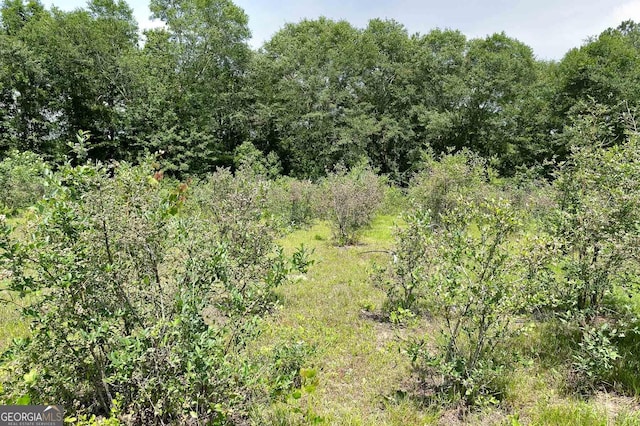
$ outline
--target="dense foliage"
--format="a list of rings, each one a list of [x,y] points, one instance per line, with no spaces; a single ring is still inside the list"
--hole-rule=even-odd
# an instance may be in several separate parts
[[[339,245],[355,244],[358,239],[358,234],[373,218],[383,199],[383,180],[368,168],[361,165],[347,172],[343,167],[329,174],[321,183],[321,196],[319,202],[319,207],[325,218],[329,220],[332,226],[334,238]]]
[[[527,310],[535,308],[534,300],[538,289],[534,277],[543,265],[544,253],[536,249],[534,241],[530,241],[524,236],[523,227],[516,210],[504,199],[490,200],[481,203],[463,202],[442,216],[442,227],[435,232],[424,226],[429,223],[421,219],[421,234],[427,233],[425,248],[428,254],[422,263],[412,270],[400,269],[399,273],[409,274],[423,286],[423,304],[427,299],[429,312],[443,319],[436,351],[432,351],[424,341],[415,343],[409,349],[414,364],[425,383],[438,385],[455,398],[460,398],[469,404],[478,404],[499,396],[501,390],[498,384],[502,373],[512,360],[504,356],[505,341],[522,330],[511,325]]]
[[[326,222],[333,238],[325,245],[346,254],[372,238],[360,238],[378,213],[400,214],[393,246],[357,253],[390,258],[370,276],[380,294],[381,313],[365,300],[362,321],[377,317],[395,328],[428,323],[428,333],[403,346],[421,397],[468,407],[498,405],[508,392],[509,369],[524,359],[566,372],[566,388],[583,394],[599,389],[640,395],[638,294],[640,249],[640,137],[634,115],[640,102],[640,25],[628,21],[591,39],[556,63],[537,60],[528,46],[501,33],[473,40],[452,29],[412,35],[399,22],[375,19],[362,29],[324,18],[286,25],[257,51],[248,48],[248,16],[230,0],[151,0],[151,11],[165,26],[141,34],[125,0],[90,0],[85,10],[46,9],[38,0],[4,0],[0,9],[0,300],[13,304],[28,332],[13,340],[0,359],[0,403],[61,403],[70,415],[129,424],[244,424],[264,401],[298,400],[295,413],[311,423],[324,421],[313,409],[319,370],[304,367],[317,346],[298,339],[277,340],[272,349],[254,351],[264,318],[278,310],[278,288],[293,273],[298,284],[316,264],[307,240],[285,250],[275,241],[285,233]],[[304,314],[285,326],[306,336]],[[517,340],[529,332],[541,347],[528,349]],[[317,264],[333,268],[325,256]],[[321,295],[331,302],[338,292]],[[316,233],[313,243],[328,240]]]
[[[130,7],[122,0],[91,0],[85,8],[67,12],[55,8],[47,9],[37,0],[6,0],[2,5],[0,24],[0,159],[13,149],[28,150],[59,163],[69,151],[67,144],[80,129],[92,134],[87,152],[91,159],[137,161],[148,152],[165,151],[163,166],[173,175],[201,175],[237,163],[238,147],[252,146],[287,175],[316,179],[339,162],[349,168],[365,158],[376,169],[405,184],[420,163],[425,148],[438,153],[467,148],[487,159],[503,174],[513,174],[515,166],[540,164],[554,157],[566,158],[570,142],[563,128],[583,112],[582,102],[591,98],[618,111],[635,110],[640,96],[637,85],[640,53],[638,24],[628,21],[569,52],[559,64],[537,61],[529,47],[501,32],[482,39],[468,39],[458,31],[436,29],[428,33],[411,35],[400,22],[373,19],[361,30],[344,21],[337,22],[324,18],[286,25],[256,52],[248,48],[248,16],[229,0],[151,1],[152,14],[165,25],[140,34]],[[623,137],[623,126],[612,129],[618,141]]]
[[[16,238],[3,216],[0,231],[0,267],[11,278],[2,288],[15,294],[25,322],[31,326],[28,338],[16,340],[4,357],[0,374],[1,400],[40,403],[56,400],[70,412],[125,416],[131,424],[183,424],[188,421],[222,423],[245,416],[260,379],[244,348],[256,334],[258,320],[275,305],[274,289],[284,282],[289,271],[288,263],[274,241],[274,233],[261,221],[260,182],[244,177],[234,177],[226,170],[219,171],[192,193],[186,183],[172,182],[153,170],[151,161],[140,166],[124,164],[68,166],[47,175],[47,192],[23,228],[24,238]],[[289,380],[278,385],[281,392],[292,385],[300,366],[275,368]],[[306,252],[294,261],[298,267],[311,264]]]
[[[639,187],[638,134],[633,116],[623,115],[619,123],[609,107],[597,105],[565,131],[573,140],[568,160],[560,164],[551,187],[542,182],[535,185],[516,178],[508,184],[491,182],[492,171],[479,159],[464,152],[444,156],[438,161],[427,161],[424,169],[412,181],[409,189],[410,205],[396,234],[396,245],[393,262],[373,275],[373,282],[386,293],[385,313],[392,322],[402,324],[418,315],[434,318],[438,328],[437,334],[410,343],[408,349],[414,368],[431,398],[474,405],[499,402],[505,390],[503,376],[506,367],[515,362],[513,338],[524,329],[516,324],[544,318],[555,339],[564,340],[569,356],[561,361],[567,372],[566,384],[569,389],[587,393],[602,388],[624,387],[629,380],[620,375],[621,365],[633,365],[637,346],[628,347],[638,338],[637,310],[625,300],[635,297],[638,283]],[[619,143],[613,144],[615,124],[622,124],[626,130]],[[517,185],[526,185],[530,194],[528,202],[522,199]]]
[[[35,204],[39,198],[43,196],[45,192],[45,174],[48,168],[45,162],[38,155],[27,151],[23,152],[13,151],[0,163],[0,211],[10,214]]]

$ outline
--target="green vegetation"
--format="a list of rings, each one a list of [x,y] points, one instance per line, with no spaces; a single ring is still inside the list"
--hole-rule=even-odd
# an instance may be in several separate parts
[[[66,12],[56,8],[47,9],[37,0],[5,0],[0,7],[0,161],[13,150],[31,151],[58,166],[75,150],[69,144],[81,130],[88,136],[84,153],[91,160],[137,162],[148,153],[163,151],[161,163],[168,175],[202,177],[220,167],[240,167],[248,161],[261,173],[271,176],[281,173],[303,179],[319,179],[340,163],[350,169],[363,161],[395,182],[406,185],[423,160],[423,151],[430,150],[437,155],[468,149],[487,161],[501,174],[510,176],[525,168],[537,166],[543,174],[551,171],[547,162],[567,159],[572,143],[567,127],[589,111],[588,103],[594,101],[615,115],[636,111],[639,101],[640,26],[626,21],[570,51],[558,63],[537,60],[529,46],[501,32],[473,40],[458,31],[434,29],[425,34],[411,34],[399,21],[373,19],[362,29],[345,22],[322,18],[287,24],[258,50],[249,49],[248,16],[230,0],[151,0],[152,15],[166,25],[140,33],[131,9],[124,0],[90,0],[85,7]],[[625,124],[615,120],[610,127],[611,144],[624,139]]]
[[[0,12],[0,404],[62,404],[71,423],[81,425],[497,424],[501,425],[640,424],[640,136],[634,115],[640,102],[640,26],[628,21],[569,52],[559,64],[536,61],[529,47],[501,33],[470,41],[458,31],[438,30],[410,36],[400,23],[374,19],[363,29],[324,18],[287,25],[258,51],[248,49],[247,15],[229,0],[151,0],[151,11],[167,26],[145,32],[142,44],[129,6],[124,1],[90,0],[86,9],[64,12],[33,1],[6,0]]]
[[[12,151],[4,160],[0,162],[0,212],[11,215],[34,204],[40,198],[45,194],[45,173],[48,167],[39,156],[30,152],[24,152]]]
[[[193,421],[215,424],[414,424],[460,423],[531,424],[638,424],[639,311],[635,254],[635,220],[637,138],[632,129],[626,142],[607,148],[575,148],[551,185],[522,179],[499,179],[483,160],[467,152],[446,155],[439,160],[426,158],[407,191],[389,187],[367,167],[335,172],[319,183],[280,178],[271,181],[264,168],[247,160],[234,172],[222,168],[201,180],[178,181],[165,176],[154,157],[137,166],[124,163],[69,165],[42,172],[43,197],[11,218],[2,217],[1,257],[3,317],[0,400],[6,403],[57,401],[67,408],[70,422],[81,424],[182,424]],[[581,268],[581,244],[592,243],[620,262],[610,279],[591,263]],[[607,223],[615,232],[601,225],[588,228],[610,237],[565,233],[559,218],[582,224]],[[358,245],[340,245],[340,216],[326,207],[343,212]],[[596,284],[597,303],[579,305],[585,286],[576,286],[579,279]],[[627,190],[617,193],[608,175]],[[321,213],[330,220],[311,219]]]
[[[253,365],[243,349],[256,332],[258,319],[274,305],[273,289],[284,282],[289,268],[273,241],[273,235],[260,220],[258,183],[219,171],[188,200],[186,183],[164,182],[148,163],[134,167],[125,164],[109,167],[88,165],[62,168],[46,182],[52,193],[39,203],[24,238],[14,238],[11,227],[3,220],[0,241],[3,271],[9,274],[6,291],[21,301],[23,322],[30,325],[29,333],[12,344],[2,365],[3,400],[41,403],[55,399],[73,413],[107,415],[117,411],[136,424],[186,423],[187,419],[222,423],[234,415],[242,416],[251,394]],[[214,228],[206,218],[215,218]]]
[[[348,245],[357,243],[359,231],[370,223],[381,203],[383,198],[383,188],[384,184],[380,178],[367,168],[356,167],[348,172],[343,169],[329,174],[322,182],[319,203],[323,215],[332,225],[334,241],[339,245]]]

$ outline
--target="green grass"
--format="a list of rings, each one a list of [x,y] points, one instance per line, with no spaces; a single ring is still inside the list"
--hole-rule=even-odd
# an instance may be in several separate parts
[[[399,352],[401,345],[395,334],[408,332],[394,330],[389,324],[373,321],[363,314],[363,309],[379,309],[384,301],[384,294],[370,285],[368,275],[373,262],[383,263],[389,261],[386,253],[365,253],[374,250],[385,250],[391,248],[394,217],[382,216],[376,219],[371,228],[364,233],[361,245],[338,248],[331,243],[329,227],[323,223],[315,224],[311,229],[294,232],[281,242],[289,253],[302,243],[315,250],[313,257],[316,261],[305,278],[284,286],[280,291],[283,307],[265,326],[262,342],[285,341],[291,339],[302,340],[317,347],[316,355],[308,362],[319,371],[319,386],[315,392],[300,399],[276,403],[259,414],[260,420],[278,424],[296,424],[289,416],[299,409],[310,410],[329,424],[360,425],[396,425],[429,423],[434,417],[433,413],[419,410],[409,401],[394,402],[392,396],[410,374],[408,358]]]
[[[21,318],[19,308],[14,304],[9,301],[13,298],[8,292],[4,291],[0,293],[0,352],[8,347],[13,338],[25,336],[28,330],[28,328]],[[4,287],[5,283],[0,281],[0,288]]]
[[[422,320],[406,328],[396,328],[363,312],[381,310],[385,297],[383,292],[373,287],[368,278],[373,264],[384,264],[390,260],[388,253],[375,252],[393,249],[393,230],[400,221],[395,215],[381,215],[376,217],[371,226],[362,233],[359,246],[337,247],[331,243],[331,232],[326,223],[319,222],[308,229],[296,231],[280,241],[289,255],[301,244],[315,250],[312,257],[316,262],[305,276],[291,282],[279,289],[282,305],[277,313],[266,320],[260,343],[265,351],[276,342],[302,340],[318,348],[306,366],[317,369],[320,383],[314,393],[302,395],[300,399],[286,398],[254,411],[254,424],[307,424],[368,425],[476,424],[589,425],[640,425],[636,399],[620,401],[614,398],[605,404],[597,399],[576,402],[561,391],[564,372],[558,364],[541,364],[539,359],[532,359],[533,365],[525,363],[509,373],[507,397],[500,407],[491,407],[467,414],[462,420],[457,410],[428,408],[419,404],[416,398],[411,398],[412,382],[409,359],[402,351],[409,336],[423,336],[434,325]],[[549,328],[535,326],[527,337],[517,341],[516,345],[530,345],[529,349],[518,348],[534,357]]]
[[[6,292],[7,278],[6,280],[7,271],[0,270],[0,352],[7,348],[13,338],[26,336],[28,329],[21,316],[19,305],[13,302],[18,302],[17,298],[7,290]],[[19,235],[22,231],[21,226],[27,221],[23,216],[7,217],[7,223],[15,229],[12,231]]]
[[[302,392],[300,399],[284,396],[268,405],[255,407],[252,413],[252,422],[257,425],[293,425],[318,423],[336,425],[425,425],[429,424],[536,425],[640,425],[638,395],[616,396],[599,394],[588,400],[577,400],[563,394],[562,386],[565,375],[561,360],[566,358],[562,343],[554,342],[551,327],[533,323],[532,330],[513,343],[530,363],[524,363],[508,373],[505,401],[498,407],[488,407],[459,417],[460,410],[424,407],[411,395],[414,389],[409,360],[403,350],[409,337],[429,335],[434,325],[423,319],[415,321],[405,328],[399,328],[378,320],[372,312],[381,311],[385,298],[384,293],[372,286],[369,277],[373,264],[386,264],[391,258],[385,251],[393,249],[395,227],[402,222],[396,215],[379,215],[361,235],[361,244],[338,248],[331,240],[331,230],[325,222],[317,222],[310,228],[293,232],[279,241],[289,256],[302,244],[313,252],[314,263],[307,274],[297,276],[278,290],[280,308],[262,322],[262,334],[255,344],[256,351],[267,355],[281,342],[303,341],[317,349],[308,358],[305,366],[318,372],[318,387],[312,392]],[[6,348],[12,338],[25,335],[28,331],[14,305],[2,303],[0,307],[0,350]],[[639,373],[628,370],[629,381],[635,381]]]
[[[614,400],[608,401],[594,401],[590,402],[571,400],[559,402],[537,407],[537,411],[529,424],[543,426],[561,426],[570,425],[593,426],[626,425],[624,426],[640,425],[640,414],[634,412],[635,408],[631,407],[625,407],[623,402]]]

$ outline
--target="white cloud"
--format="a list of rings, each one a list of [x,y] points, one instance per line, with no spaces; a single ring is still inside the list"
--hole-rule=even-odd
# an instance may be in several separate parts
[[[612,20],[617,25],[623,21],[630,19],[636,21],[640,21],[640,0],[634,0],[627,3],[622,4],[615,8],[612,13]]]

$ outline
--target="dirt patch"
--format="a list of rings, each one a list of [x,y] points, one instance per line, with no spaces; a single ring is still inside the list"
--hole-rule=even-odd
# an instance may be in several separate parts
[[[12,275],[11,271],[7,270],[4,270],[0,269],[0,281],[7,279],[9,279]]]
[[[636,398],[618,395],[605,392],[600,392],[593,397],[593,402],[597,409],[605,412],[608,418],[613,420],[622,413],[636,412],[640,411],[640,401]]]

